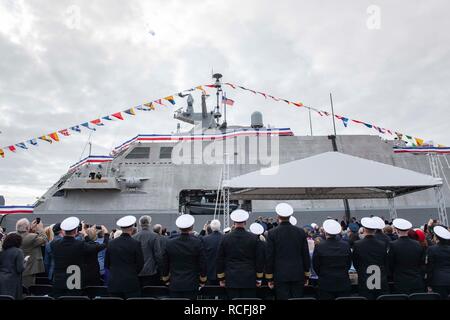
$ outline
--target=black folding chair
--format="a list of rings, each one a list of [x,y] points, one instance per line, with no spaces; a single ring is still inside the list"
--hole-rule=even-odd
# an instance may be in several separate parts
[[[290,301],[317,301],[317,299],[313,297],[305,297],[303,298],[293,298],[287,299]]]
[[[440,300],[441,298],[441,296],[437,293],[431,292],[433,293],[414,293],[409,295],[409,300]]]
[[[200,291],[200,296],[210,298],[226,299],[227,298],[227,294],[225,289],[224,287],[208,285],[203,286]]]
[[[85,286],[84,293],[85,295],[92,299],[96,297],[109,297],[109,293],[107,287],[105,286],[87,286],[86,288]]]
[[[260,301],[263,299],[257,298],[234,298],[231,300],[242,301],[246,301],[244,300],[251,301]]]
[[[146,286],[142,288],[142,296],[145,297],[164,298],[170,297],[169,296],[169,290],[167,287],[163,286]]]
[[[116,300],[114,301],[121,301],[125,300],[119,297],[106,297],[98,296],[93,299],[94,300],[99,300],[112,301]]]
[[[367,298],[360,296],[351,296],[347,297],[339,297],[334,300],[338,301],[361,301],[368,300]]]
[[[51,301],[56,300],[52,297],[48,296],[27,296],[23,298],[23,300],[34,301]]]
[[[315,297],[316,295],[316,291],[314,287],[309,285],[304,287],[304,295],[308,297]]]
[[[13,301],[16,299],[12,296],[6,295],[0,295],[0,301]]]
[[[128,298],[127,301],[139,301],[152,300],[157,301],[158,299],[151,297],[130,297],[132,298]]]
[[[179,300],[180,301],[190,301],[190,299],[188,298],[162,298],[161,300],[175,301]]]
[[[274,300],[275,296],[274,295],[274,291],[267,286],[262,286],[258,288],[257,289],[257,298],[259,298],[263,300]]]
[[[408,295],[404,294],[387,294],[383,295],[380,295],[376,300],[388,301],[389,300],[408,300]]]
[[[52,285],[32,285],[28,288],[29,294],[39,296],[51,295],[52,291]]]
[[[65,301],[90,301],[91,299],[87,296],[62,296],[58,298],[58,300]]]

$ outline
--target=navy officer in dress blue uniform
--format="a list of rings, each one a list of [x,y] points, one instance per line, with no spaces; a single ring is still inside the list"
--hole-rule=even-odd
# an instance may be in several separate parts
[[[428,291],[439,293],[444,300],[450,295],[450,232],[446,227],[440,226],[435,226],[433,229],[435,240],[437,244],[428,248],[427,278]]]
[[[109,273],[108,290],[112,296],[116,296],[126,299],[132,297],[137,297],[141,296],[139,275],[144,265],[144,258],[141,245],[139,241],[132,238],[133,228],[137,219],[133,216],[125,216],[118,220],[116,224],[122,229],[122,234],[118,237],[109,242],[105,257],[105,268],[109,269]]]
[[[345,241],[340,240],[337,236],[341,234],[342,228],[338,222],[332,219],[324,220],[323,227],[327,240],[321,242],[315,247],[313,255],[313,268],[318,276],[319,292],[319,298],[322,300],[333,300],[338,297],[348,296],[351,291],[351,285],[349,277],[349,271],[352,262],[350,245]]]
[[[280,203],[275,208],[280,224],[268,232],[267,242],[266,263],[266,278],[268,281],[268,286],[275,289],[275,295],[278,300],[286,300],[290,298],[299,298],[303,296],[305,281],[305,276],[309,276],[310,264],[310,256],[307,242],[307,238],[304,230],[295,226],[290,223],[290,218],[293,213],[293,207],[286,203]]]
[[[404,219],[399,218],[393,220],[393,225],[399,238],[396,240],[391,242],[388,255],[389,261],[389,270],[393,277],[395,292],[401,294],[408,294],[420,292],[424,292],[425,288],[424,278],[425,272],[425,261],[426,255],[425,248],[420,245],[416,240],[411,239],[408,235],[408,231],[412,228],[412,224],[408,221]]]
[[[249,216],[248,212],[239,209],[232,212],[230,217],[234,224],[234,230],[224,236],[220,245],[217,260],[217,276],[220,286],[226,287],[227,294],[229,299],[238,298],[256,298],[256,288],[260,286],[263,278],[264,262],[264,247],[258,236],[245,230],[245,226]]]
[[[50,243],[51,250],[54,261],[53,286],[53,294],[55,297],[64,296],[70,296],[81,295],[85,282],[86,276],[90,271],[85,269],[85,257],[90,254],[95,254],[104,249],[105,249],[107,241],[103,244],[94,243],[90,243],[76,238],[80,221],[77,217],[69,217],[61,222],[60,227],[63,231],[64,237]],[[105,238],[110,237],[106,233]]]
[[[358,287],[359,295],[363,296],[370,300],[374,300],[380,295],[387,293],[388,289],[387,275],[388,271],[388,245],[386,241],[378,240],[375,236],[375,231],[379,228],[379,224],[374,218],[367,217],[360,219],[364,230],[363,234],[364,238],[354,243],[352,256],[353,264],[358,274]]]
[[[180,230],[180,235],[168,241],[163,252],[163,257],[162,280],[169,286],[170,296],[173,298],[187,298],[192,300],[196,298],[200,287],[204,286],[207,280],[207,274],[206,257],[201,239],[191,234],[195,220],[193,216],[188,214],[183,214],[177,218],[176,225]]]

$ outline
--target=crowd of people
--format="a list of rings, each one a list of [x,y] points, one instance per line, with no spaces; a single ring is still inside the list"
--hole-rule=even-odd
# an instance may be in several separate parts
[[[144,286],[167,286],[171,297],[196,299],[200,288],[207,285],[224,287],[228,298],[255,298],[258,286],[267,285],[279,300],[303,297],[305,284],[316,287],[319,299],[327,300],[351,295],[351,284],[357,284],[359,295],[371,300],[389,292],[388,282],[394,282],[394,293],[436,292],[446,299],[450,292],[450,230],[434,219],[416,229],[405,219],[386,220],[375,216],[366,217],[358,221],[354,218],[347,222],[328,217],[320,226],[314,223],[299,228],[290,204],[280,203],[275,208],[277,219],[259,217],[248,226],[249,213],[240,209],[231,212],[232,227],[222,230],[220,220],[208,221],[200,232],[194,232],[195,218],[188,214],[180,215],[176,221],[177,231],[168,232],[161,224],[152,225],[152,218],[146,214],[137,220],[134,216],[125,216],[116,222],[118,228],[110,231],[104,226],[89,225],[72,216],[59,223],[45,227],[39,218],[31,222],[25,218],[17,221],[15,232],[0,233],[0,295],[8,295],[21,300],[23,289],[35,284],[36,275],[45,273],[52,285],[54,297],[81,295],[85,286],[106,286],[110,295],[123,298],[139,297]]]

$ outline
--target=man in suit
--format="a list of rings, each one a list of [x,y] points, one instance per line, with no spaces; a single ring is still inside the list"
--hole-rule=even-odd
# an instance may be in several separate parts
[[[168,284],[171,298],[187,298],[193,300],[197,297],[199,286],[204,286],[207,280],[206,273],[206,259],[201,240],[197,237],[191,234],[195,221],[194,217],[188,214],[184,214],[176,219],[176,224],[180,231],[180,236],[169,240],[166,245],[163,255],[163,259],[162,280]]]
[[[132,238],[133,228],[137,219],[133,216],[125,216],[117,221],[117,226],[121,228],[122,234],[118,237],[109,242],[105,257],[105,266],[109,271],[108,290],[112,296],[116,296],[126,299],[132,297],[138,297],[141,295],[139,275],[144,265],[144,258],[140,242]]]
[[[358,281],[359,295],[363,296],[370,300],[374,300],[380,295],[387,293],[388,289],[387,275],[388,265],[388,258],[387,254],[388,248],[388,244],[375,238],[375,233],[379,225],[373,218],[366,217],[361,220],[364,232],[364,238],[354,243],[352,256],[353,264],[358,274]]]
[[[212,233],[206,236],[201,238],[205,251],[207,267],[207,271],[208,285],[218,285],[219,283],[217,279],[216,267],[216,263],[219,246],[223,236],[220,231],[221,227],[221,224],[219,220],[212,220],[210,224],[211,229]]]
[[[275,208],[280,224],[268,232],[266,259],[266,279],[269,281],[268,286],[275,289],[276,298],[279,300],[285,300],[292,298],[303,297],[303,292],[305,281],[305,275],[309,275],[311,261],[307,242],[307,238],[304,230],[293,225],[288,221],[293,213],[293,207],[286,203],[280,203]]]
[[[227,293],[229,299],[238,298],[256,298],[256,288],[260,286],[263,278],[264,262],[264,248],[262,243],[256,235],[246,231],[245,226],[249,216],[248,212],[239,209],[232,212],[230,217],[234,224],[234,230],[224,236],[219,247],[217,259],[217,277],[221,287],[226,287]]]
[[[160,270],[162,266],[162,253],[160,243],[160,236],[150,229],[151,217],[146,215],[139,218],[139,224],[142,230],[140,231],[132,237],[140,242],[144,257],[144,266],[139,275],[141,286],[155,286],[160,285]]]
[[[319,292],[319,298],[322,300],[334,300],[335,298],[349,295],[351,291],[351,285],[349,275],[349,270],[351,266],[351,251],[348,242],[337,239],[336,236],[340,234],[342,230],[341,225],[335,220],[330,219],[323,222],[323,228],[326,236],[326,240],[321,242],[314,248],[313,259],[313,268],[318,276]]]
[[[61,222],[60,228],[63,230],[63,238],[50,243],[52,255],[54,261],[53,282],[53,294],[55,297],[69,295],[81,295],[81,291],[85,284],[85,280],[90,271],[85,269],[85,257],[88,255],[94,255],[105,248],[107,244],[90,243],[86,241],[76,239],[78,232],[78,227],[80,223],[79,219],[75,217],[69,217]],[[85,230],[82,230],[82,234],[85,235]],[[104,236],[109,238],[109,235]]]
[[[394,228],[399,237],[398,239],[390,243],[390,247],[388,255],[389,261],[389,270],[392,274],[396,293],[409,294],[419,292],[424,292],[425,288],[424,278],[425,270],[425,261],[426,255],[425,248],[421,246],[418,242],[412,239],[408,235],[408,231],[412,228],[412,224],[407,220],[398,218],[393,221]]]
[[[17,221],[16,226],[16,231],[22,238],[22,243],[21,248],[23,251],[25,257],[29,256],[28,260],[25,265],[25,268],[22,274],[22,278],[23,286],[27,288],[35,283],[36,274],[45,272],[45,267],[42,252],[42,247],[46,244],[48,240],[45,234],[42,222],[33,221],[31,225],[28,219],[24,218]]]

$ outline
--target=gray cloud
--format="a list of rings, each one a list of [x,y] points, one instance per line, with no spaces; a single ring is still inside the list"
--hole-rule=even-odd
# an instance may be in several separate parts
[[[1,1],[0,8],[0,111],[2,115],[0,145],[4,146],[130,107],[200,84],[209,83],[211,69],[222,72],[228,81],[321,108],[329,108],[329,91],[334,93],[336,112],[426,139],[449,145],[448,127],[450,94],[447,89],[450,82],[449,35],[450,22],[446,16],[447,1],[420,2],[392,1],[278,1],[191,1],[187,3],[176,1],[41,1]],[[86,131],[50,145],[44,142],[28,151],[7,152],[6,159],[0,159],[0,194],[5,194],[9,203],[31,203],[62,175],[70,165],[79,159],[89,136]],[[228,112],[229,122],[247,124],[251,113],[256,109],[263,111],[266,122],[275,126],[290,127],[298,134],[308,134],[308,112],[228,88],[227,93],[237,104]],[[92,134],[94,153],[107,154],[112,147],[139,133],[169,133],[177,127],[170,109],[162,108],[155,112],[141,113],[122,122],[112,123]],[[377,4],[381,10],[381,30],[369,30],[366,26],[367,6]],[[315,134],[331,133],[331,121],[313,114],[313,122]],[[376,134],[357,125],[345,129],[337,122],[339,134]],[[79,19],[73,17],[73,7],[79,8]]]

